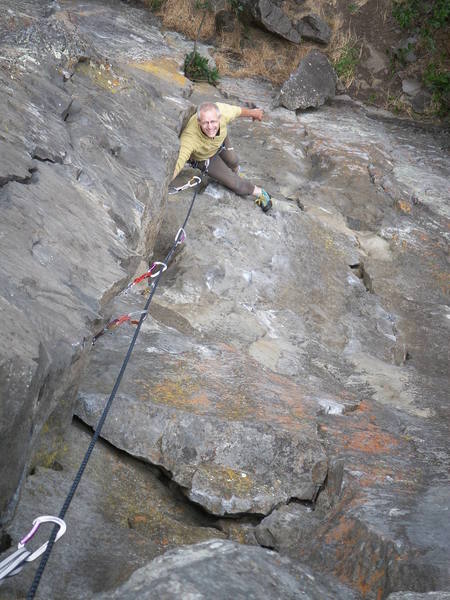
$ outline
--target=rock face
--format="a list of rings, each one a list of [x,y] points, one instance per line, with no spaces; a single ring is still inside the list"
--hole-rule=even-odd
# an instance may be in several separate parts
[[[307,600],[351,600],[357,598],[352,591],[329,578],[319,576],[303,565],[297,565],[273,552],[260,548],[241,545],[231,541],[211,540],[206,542],[168,552],[140,570],[135,572],[128,582],[114,592],[93,596],[97,600],[139,599],[146,600],[165,598],[174,600],[181,597],[214,598],[220,600],[258,598],[296,600],[300,598]]]
[[[163,85],[157,77],[142,80],[130,57],[115,53],[122,66],[112,66],[99,45],[92,45],[97,19],[102,19],[101,5],[88,18],[73,15],[70,2],[47,13],[46,6],[23,0],[1,15],[2,46],[0,110],[3,122],[0,150],[0,203],[2,215],[0,242],[2,261],[0,276],[1,336],[3,340],[0,362],[0,455],[10,457],[0,465],[0,511],[5,519],[11,514],[19,483],[23,478],[32,448],[44,422],[57,407],[65,424],[70,420],[77,383],[85,359],[93,326],[100,318],[104,304],[123,285],[143,255],[152,247],[158,228],[170,171],[176,155],[176,135],[182,115],[182,105],[162,100]],[[114,37],[116,43],[121,33],[119,26]],[[138,59],[145,59],[145,50]]]
[[[125,582],[133,572],[164,551],[182,544],[198,542],[221,535],[212,521],[185,504],[181,495],[174,494],[156,470],[131,459],[100,441],[97,445],[66,517],[67,533],[56,544],[38,591],[37,598],[89,600],[99,590],[115,588]],[[15,539],[21,539],[30,527],[37,514],[58,514],[90,440],[90,432],[75,422],[60,440],[57,452],[39,454],[37,458],[41,464],[29,478],[21,499],[13,526],[8,531]],[[35,562],[25,567],[18,577],[6,579],[0,587],[0,599],[24,598],[32,582],[35,572]],[[33,539],[32,546],[37,547],[47,539],[51,530],[48,524],[39,530],[38,539]],[[42,494],[43,488],[51,492],[51,498]]]
[[[440,591],[420,594],[422,593],[406,592],[399,592],[390,594],[387,600],[450,600],[450,592]]]
[[[312,107],[316,108],[324,104],[325,101],[335,96],[336,82],[336,73],[325,55],[314,49],[301,61],[297,69],[282,86],[280,92],[277,102],[289,110],[304,109]]]
[[[122,292],[132,277],[166,255],[191,201],[192,189],[166,198],[181,120],[190,107],[205,99],[258,102],[266,112],[261,124],[238,118],[229,128],[246,176],[273,194],[274,210],[266,216],[250,199],[239,198],[211,181],[197,198],[188,225],[186,246],[164,273],[102,434],[109,443],[99,443],[67,517],[69,532],[58,543],[42,584],[43,598],[79,600],[100,592],[110,597],[131,573],[168,549],[222,536],[275,549],[279,554],[227,544],[206,551],[212,565],[227,550],[237,561],[265,559],[251,583],[267,597],[266,571],[281,585],[293,569],[304,582],[305,564],[327,593],[333,593],[332,575],[364,600],[383,600],[393,592],[416,593],[449,589],[448,465],[448,178],[448,136],[341,99],[300,115],[273,105],[275,92],[261,82],[223,80],[219,89],[189,84],[177,71],[188,46],[177,34],[161,34],[144,9],[122,2],[66,0],[48,11],[31,2],[14,3],[3,22],[7,45],[2,54],[4,115],[9,119],[2,138],[1,193],[2,301],[8,312],[1,323],[8,374],[2,381],[2,480],[4,505],[8,504],[28,461],[26,444],[32,445],[44,420],[39,443],[13,519],[6,514],[5,546],[18,543],[38,511],[58,511],[87,441],[80,427],[63,432],[85,363],[76,411],[92,427],[112,389],[135,329],[129,322],[107,333],[92,348],[91,337],[110,318],[142,310],[149,290],[145,283]],[[33,572],[32,566],[0,587],[0,600],[24,596]],[[79,48],[75,64],[65,63],[63,49]],[[212,589],[219,577],[214,570],[208,585]],[[185,169],[179,179],[184,183],[193,172]]]

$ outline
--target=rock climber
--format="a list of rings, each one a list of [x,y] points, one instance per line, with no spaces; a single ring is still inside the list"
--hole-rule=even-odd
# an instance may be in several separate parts
[[[198,106],[196,113],[189,120],[180,137],[180,150],[173,177],[175,178],[187,161],[192,166],[199,169],[240,196],[251,195],[255,197],[255,202],[265,212],[269,211],[272,206],[271,196],[264,190],[239,175],[239,159],[232,146],[228,137],[227,124],[239,117],[250,117],[254,120],[261,121],[265,112],[259,108],[252,109],[223,103],[204,102]]]

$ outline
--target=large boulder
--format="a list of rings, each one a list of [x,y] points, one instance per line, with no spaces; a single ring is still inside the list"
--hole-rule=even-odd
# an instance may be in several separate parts
[[[297,69],[282,86],[277,102],[280,105],[291,110],[304,109],[313,107],[316,108],[324,104],[326,100],[333,98],[335,95],[337,76],[327,57],[322,53],[316,50],[312,50],[300,63]]]
[[[252,0],[244,0],[242,3],[247,14],[249,14],[253,20],[260,24],[268,30],[292,42],[297,43],[301,43],[301,36],[295,25],[287,14],[278,6],[270,0],[257,0],[256,2]]]
[[[243,546],[232,541],[218,540],[211,540],[198,544],[184,547],[168,552],[134,573],[127,583],[113,591],[94,596],[95,600],[151,600],[187,598],[225,600],[232,598],[238,600],[256,599],[275,600],[281,599],[290,600],[356,600],[357,595],[348,588],[332,578],[315,573],[304,565],[296,564],[272,551],[257,547]]]
[[[247,14],[257,23],[261,25],[266,29],[292,42],[299,44],[303,38],[312,41],[324,44],[329,42],[331,35],[331,31],[328,25],[316,14],[307,14],[298,18],[293,18],[276,3],[270,0],[243,0],[241,3]]]
[[[322,20],[317,14],[308,14],[300,19],[297,24],[296,27],[303,39],[323,44],[327,44],[330,40],[331,36],[331,30],[327,23]]]

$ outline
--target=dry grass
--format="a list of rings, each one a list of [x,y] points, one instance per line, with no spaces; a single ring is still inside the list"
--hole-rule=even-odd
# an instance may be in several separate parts
[[[395,96],[388,92],[386,92],[384,96],[383,108],[395,114],[407,115],[410,119],[415,120],[416,116],[412,109],[411,105],[404,102],[401,98],[401,94]]]
[[[203,16],[204,11],[195,7],[195,2],[192,0],[165,0],[161,9],[156,13],[162,20],[164,27],[180,32],[192,39],[196,39]],[[215,20],[213,12],[207,10],[205,16],[198,39],[203,40],[212,38],[215,33]]]
[[[220,73],[225,76],[242,77],[260,76],[278,85],[284,82],[298,65],[300,61],[314,46],[309,44],[296,45],[266,33],[262,34],[257,30],[253,30],[250,43],[242,38],[242,33],[236,32],[223,35],[214,57]]]
[[[345,31],[338,27],[337,29],[333,30],[333,34],[328,47],[327,52],[330,59],[335,62],[340,58],[344,50],[349,47],[356,47],[358,44],[358,39],[356,35],[352,32],[350,28]]]
[[[337,30],[332,37],[329,49],[328,54],[343,85],[348,89],[354,81],[356,68],[361,57],[362,51],[362,46],[355,34],[354,35],[349,27],[348,31]]]
[[[353,0],[353,4],[357,6],[358,8],[359,9],[363,7],[368,1],[369,0]]]

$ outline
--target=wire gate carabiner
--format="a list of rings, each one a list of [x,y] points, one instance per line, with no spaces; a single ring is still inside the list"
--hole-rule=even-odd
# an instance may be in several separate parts
[[[202,179],[198,176],[193,176],[187,183],[181,186],[177,187],[169,188],[168,193],[168,195],[172,195],[184,190],[194,187],[200,184]]]
[[[3,579],[16,575],[22,570],[26,562],[31,562],[43,554],[47,547],[48,541],[41,545],[36,551],[32,552],[26,549],[25,544],[33,538],[42,523],[50,522],[59,526],[59,530],[54,541],[56,541],[63,536],[66,530],[66,523],[60,518],[48,515],[44,515],[36,518],[33,522],[33,526],[29,533],[20,540],[18,544],[18,549],[12,554],[0,563],[0,585]]]

